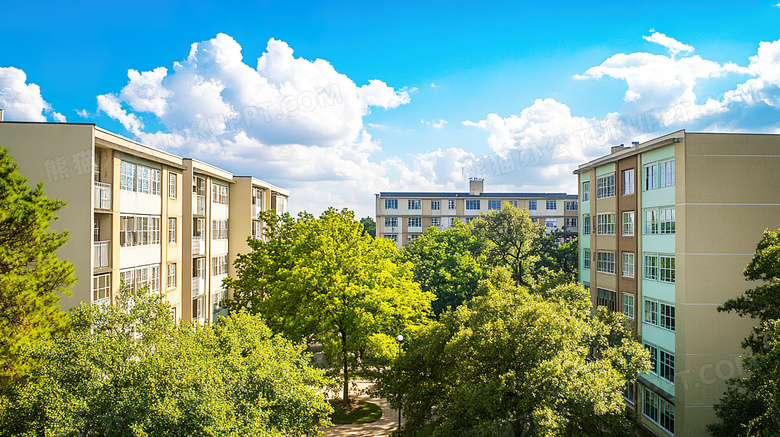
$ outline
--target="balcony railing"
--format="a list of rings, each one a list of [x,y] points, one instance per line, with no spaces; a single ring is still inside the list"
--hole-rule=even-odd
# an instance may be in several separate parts
[[[94,198],[95,208],[109,210],[111,209],[111,185],[109,184],[98,182],[94,182]]]
[[[110,241],[99,241],[94,243],[94,268],[101,268],[109,266],[109,257]]]
[[[205,278],[193,277],[192,280],[192,297],[196,297],[204,294],[205,290]]]
[[[205,241],[203,237],[198,236],[194,236],[192,240],[192,251],[193,255],[204,255],[205,253]]]
[[[200,215],[205,215],[206,200],[204,195],[193,195],[193,214]]]

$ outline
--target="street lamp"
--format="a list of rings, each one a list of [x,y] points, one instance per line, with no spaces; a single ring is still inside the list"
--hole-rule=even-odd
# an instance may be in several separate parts
[[[398,344],[398,356],[400,359],[401,347],[401,346],[404,340],[404,336],[401,334],[396,335],[396,340]],[[396,429],[400,429],[401,423],[401,412],[402,408],[401,403],[399,403],[398,416],[398,428]]]

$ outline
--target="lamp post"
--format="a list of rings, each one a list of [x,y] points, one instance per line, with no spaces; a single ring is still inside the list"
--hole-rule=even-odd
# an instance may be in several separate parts
[[[401,347],[401,346],[404,340],[404,336],[401,334],[396,335],[396,340],[398,344],[398,356],[400,359]],[[400,403],[399,402],[398,417],[398,428],[396,429],[400,429],[401,423],[401,413],[402,407]]]

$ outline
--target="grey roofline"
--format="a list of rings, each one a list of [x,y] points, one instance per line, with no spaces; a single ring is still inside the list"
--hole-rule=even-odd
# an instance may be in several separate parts
[[[558,193],[484,193],[477,195],[472,195],[467,192],[380,192],[378,197],[424,197],[429,198],[464,197],[515,197],[519,198],[528,197],[538,198],[547,197],[553,197],[577,199],[578,195],[574,194]]]

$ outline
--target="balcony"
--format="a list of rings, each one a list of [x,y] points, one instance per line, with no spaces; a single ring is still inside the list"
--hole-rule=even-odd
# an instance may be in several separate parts
[[[193,195],[193,204],[192,202],[193,209],[192,213],[195,215],[205,215],[206,199],[204,195]]]
[[[99,241],[94,243],[94,268],[103,268],[109,266],[110,246],[110,241]]]
[[[205,241],[203,237],[198,236],[194,236],[192,240],[192,255],[205,255]]]
[[[95,208],[99,209],[110,210],[111,208],[111,185],[109,184],[98,182],[94,182],[94,202]]]
[[[191,291],[192,297],[196,297],[205,294],[205,278],[197,277],[192,277],[192,289]]]

